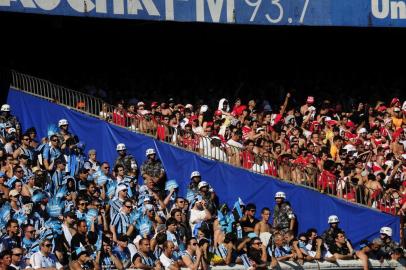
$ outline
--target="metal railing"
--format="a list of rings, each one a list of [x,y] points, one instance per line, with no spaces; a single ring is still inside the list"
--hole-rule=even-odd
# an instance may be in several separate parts
[[[265,151],[260,154],[228,144],[224,141],[197,134],[192,131],[188,131],[161,119],[156,118],[149,112],[127,111],[123,108],[108,104],[101,99],[56,85],[48,81],[12,71],[12,87],[17,89],[75,109],[79,111],[112,123],[123,127],[131,131],[142,133],[182,148],[199,154],[207,158],[230,164],[237,167],[241,167],[256,173],[267,175],[328,194],[350,202],[361,204],[396,216],[400,208],[400,197],[397,191],[391,190],[385,191],[368,189],[362,182],[354,183],[349,179],[343,178],[329,180],[315,162],[305,163],[297,162],[297,160],[281,157],[277,159],[272,157],[271,153]]]

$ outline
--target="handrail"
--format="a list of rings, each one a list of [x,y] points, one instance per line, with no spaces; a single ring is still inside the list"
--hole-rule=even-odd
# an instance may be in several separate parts
[[[321,172],[319,168],[313,164],[309,165],[298,164],[291,160],[280,161],[266,155],[247,152],[244,148],[240,148],[230,145],[223,141],[218,141],[206,136],[201,135],[172,126],[160,120],[154,119],[149,114],[145,115],[127,112],[123,109],[109,104],[99,98],[63,87],[54,84],[48,81],[14,71],[12,71],[12,81],[11,86],[15,89],[29,93],[72,108],[78,111],[126,128],[131,131],[140,133],[154,137],[160,140],[199,154],[203,157],[223,162],[261,174],[278,178],[283,175],[281,180],[316,190],[356,204],[360,204],[389,214],[396,215],[401,206],[399,204],[399,196],[395,197],[396,192],[388,191],[381,191],[370,189],[364,185],[355,184],[346,179],[338,179],[337,183],[327,185],[320,182]]]

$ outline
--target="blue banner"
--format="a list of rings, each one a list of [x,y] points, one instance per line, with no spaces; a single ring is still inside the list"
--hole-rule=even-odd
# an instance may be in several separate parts
[[[145,20],[226,23],[272,25],[346,26],[365,27],[375,26],[394,27],[406,27],[406,0],[0,0],[0,11],[22,12],[52,15],[115,18]]]
[[[321,233],[326,229],[328,216],[334,214],[340,217],[340,225],[346,232],[348,237],[357,245],[362,239],[371,239],[379,236],[379,231],[382,226],[390,226],[393,230],[393,238],[398,242],[400,226],[398,217],[393,216],[323,194],[313,190],[291,184],[271,177],[257,174],[219,162],[213,161],[171,145],[157,141],[150,137],[135,133],[92,117],[80,113],[25,93],[11,89],[9,94],[8,101],[12,108],[12,112],[21,122],[23,130],[33,126],[37,129],[38,136],[42,137],[46,135],[48,125],[57,123],[60,119],[64,118],[68,120],[70,130],[86,143],[86,150],[96,148],[98,160],[112,163],[118,155],[115,150],[118,143],[125,143],[129,152],[135,157],[140,166],[145,159],[145,150],[152,147],[157,150],[158,155],[165,167],[169,179],[176,179],[181,190],[184,194],[190,181],[189,177],[192,171],[199,170],[204,180],[210,183],[220,197],[221,201],[227,203],[231,207],[239,197],[246,203],[254,202],[259,210],[264,207],[274,208],[274,194],[278,191],[284,191],[297,216],[300,233],[310,228],[315,228]],[[258,216],[261,211],[257,211]]]

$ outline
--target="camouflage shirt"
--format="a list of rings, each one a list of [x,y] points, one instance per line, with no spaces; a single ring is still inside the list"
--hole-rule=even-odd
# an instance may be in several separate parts
[[[163,166],[160,160],[152,160],[148,159],[142,164],[141,169],[141,173],[142,175],[147,174],[150,176],[154,177],[158,177],[162,174],[161,173],[165,171]]]
[[[392,239],[388,239],[385,241],[383,241],[383,244],[380,250],[384,253],[384,257],[387,259],[390,259],[391,255],[391,253],[393,253],[396,248],[399,248],[399,244],[398,244],[394,241]]]
[[[137,170],[138,166],[136,161],[134,157],[131,155],[127,155],[123,158],[119,156],[116,160],[114,164],[117,165],[122,165],[124,168],[125,174],[129,174],[127,173],[132,170]]]
[[[338,228],[336,228],[331,227],[326,230],[325,230],[321,236],[325,243],[330,247],[334,245],[335,243],[335,237],[337,233],[341,233],[345,234],[343,230],[337,227]]]
[[[290,226],[290,221],[295,218],[295,216],[292,209],[288,203],[284,202],[280,205],[276,205],[274,209],[274,220],[273,224],[275,228],[281,231],[285,231],[289,230]]]

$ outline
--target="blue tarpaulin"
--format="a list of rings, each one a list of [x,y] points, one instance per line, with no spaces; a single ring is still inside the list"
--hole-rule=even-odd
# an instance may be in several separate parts
[[[303,232],[309,228],[316,228],[320,233],[327,228],[327,219],[329,215],[336,214],[340,219],[340,225],[346,232],[348,237],[356,245],[363,239],[371,239],[379,236],[379,229],[383,226],[392,227],[395,241],[399,241],[399,218],[329,196],[310,189],[288,183],[274,178],[257,174],[219,162],[207,159],[193,153],[156,140],[148,136],[135,133],[114,125],[42,99],[16,90],[11,89],[8,98],[8,102],[11,106],[13,114],[17,116],[21,123],[24,130],[32,126],[36,128],[40,138],[46,136],[48,124],[55,124],[62,118],[69,120],[69,129],[86,143],[86,151],[93,148],[97,150],[97,157],[99,161],[107,161],[111,164],[117,156],[115,149],[118,143],[125,143],[129,152],[135,157],[140,166],[145,159],[145,150],[152,147],[157,150],[158,154],[164,165],[169,179],[176,179],[179,184],[181,192],[185,193],[191,172],[197,169],[201,172],[203,179],[210,183],[219,196],[221,201],[227,203],[230,207],[240,196],[245,203],[254,202],[259,210],[263,207],[274,208],[274,194],[278,191],[284,191],[297,216],[299,232]]]

